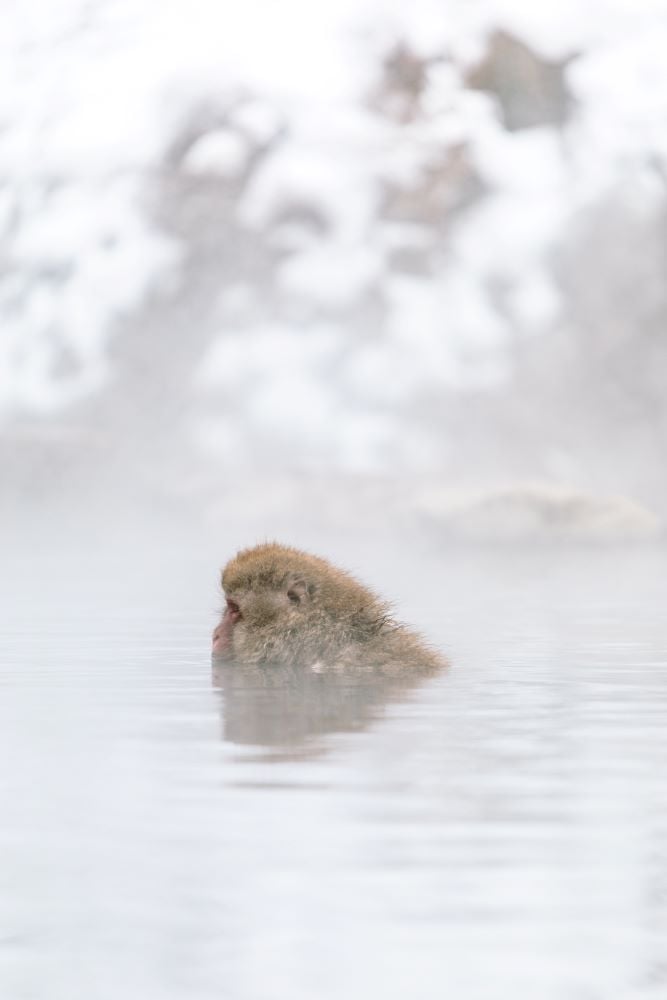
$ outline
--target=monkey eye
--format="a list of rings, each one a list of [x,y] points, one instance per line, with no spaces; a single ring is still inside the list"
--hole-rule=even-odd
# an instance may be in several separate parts
[[[290,602],[298,606],[301,602],[301,596],[295,589],[291,589],[287,591],[287,596]]]
[[[226,607],[232,621],[237,621],[241,616],[241,612],[238,603],[234,601],[229,598],[226,598]]]

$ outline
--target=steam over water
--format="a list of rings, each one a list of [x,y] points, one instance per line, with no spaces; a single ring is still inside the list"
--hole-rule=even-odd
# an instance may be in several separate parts
[[[283,678],[271,690],[239,677],[212,683],[208,643],[217,605],[214,553],[108,556],[60,558],[8,558],[2,576],[0,634],[0,996],[9,1000],[119,1000],[353,1000],[455,997],[459,1000],[658,1000],[667,992],[667,623],[664,607],[665,554],[646,551],[430,551],[399,570],[394,552],[353,549],[328,550],[399,604],[400,613],[450,653],[452,670],[417,686],[394,689]],[[35,606],[37,573],[43,596]]]
[[[0,0],[0,1000],[667,1000],[667,284],[665,277],[667,198],[667,0],[543,0],[313,0],[166,3],[162,0]],[[451,668],[428,680],[210,667],[210,637],[220,611],[219,566],[239,548],[268,540],[301,546],[356,573],[451,659]]]

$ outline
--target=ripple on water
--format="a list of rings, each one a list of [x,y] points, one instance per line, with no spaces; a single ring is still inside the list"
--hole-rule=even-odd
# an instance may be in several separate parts
[[[184,1000],[237,1000],[460,997],[469,1000],[657,1000],[667,994],[667,627],[663,596],[664,566],[657,560],[624,568],[604,555],[579,566],[571,555],[544,571],[537,561],[517,559],[509,576],[495,565],[461,562],[449,584],[435,565],[428,599],[413,617],[452,653],[453,669],[423,684],[390,689],[359,684],[216,688],[208,665],[209,594],[178,604],[155,587],[127,603],[87,600],[87,615],[72,611],[71,587],[35,627],[27,601],[4,593],[0,645],[0,997],[14,998]]]

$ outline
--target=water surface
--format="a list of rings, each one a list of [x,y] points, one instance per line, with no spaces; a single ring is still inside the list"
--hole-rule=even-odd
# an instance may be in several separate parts
[[[440,676],[404,689],[332,684],[317,687],[215,686],[207,655],[217,599],[211,570],[203,560],[154,561],[150,571],[129,572],[110,559],[103,574],[88,576],[85,557],[43,568],[38,585],[24,559],[15,559],[1,577],[0,647],[0,996],[9,1000],[221,1000],[457,999],[462,1000],[651,1000],[667,996],[667,621],[664,598],[667,561],[663,554],[618,552],[431,553],[400,574],[389,553],[367,564],[366,577],[451,655],[453,668]]]

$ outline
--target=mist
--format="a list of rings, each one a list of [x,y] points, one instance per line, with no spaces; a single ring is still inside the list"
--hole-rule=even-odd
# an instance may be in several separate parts
[[[0,42],[0,690],[0,995],[6,999],[317,1000],[457,997],[461,1000],[659,1000],[665,989],[667,642],[664,609],[667,491],[667,0],[559,0],[417,0],[400,8],[386,0],[164,4],[155,0],[13,0],[4,4]],[[211,635],[224,605],[219,570],[240,549],[270,539],[315,553],[359,576],[451,664],[428,682],[364,683],[343,674],[253,675],[230,668],[222,685],[211,676]]]
[[[37,501],[47,521],[53,499],[69,508],[162,506],[217,520],[262,487],[259,522],[271,507],[318,506],[328,495],[370,492],[367,519],[381,494],[411,512],[426,487],[471,492],[532,483],[636,500],[662,517],[665,501],[665,197],[663,7],[656,2],[639,22],[631,4],[547,5],[537,14],[516,3],[417,3],[401,14],[380,3],[318,5],[317,13],[295,2],[278,13],[257,2],[235,11],[207,2],[165,12],[159,3],[67,3],[11,7],[3,31],[2,235],[0,401],[3,506],[7,517]]]

